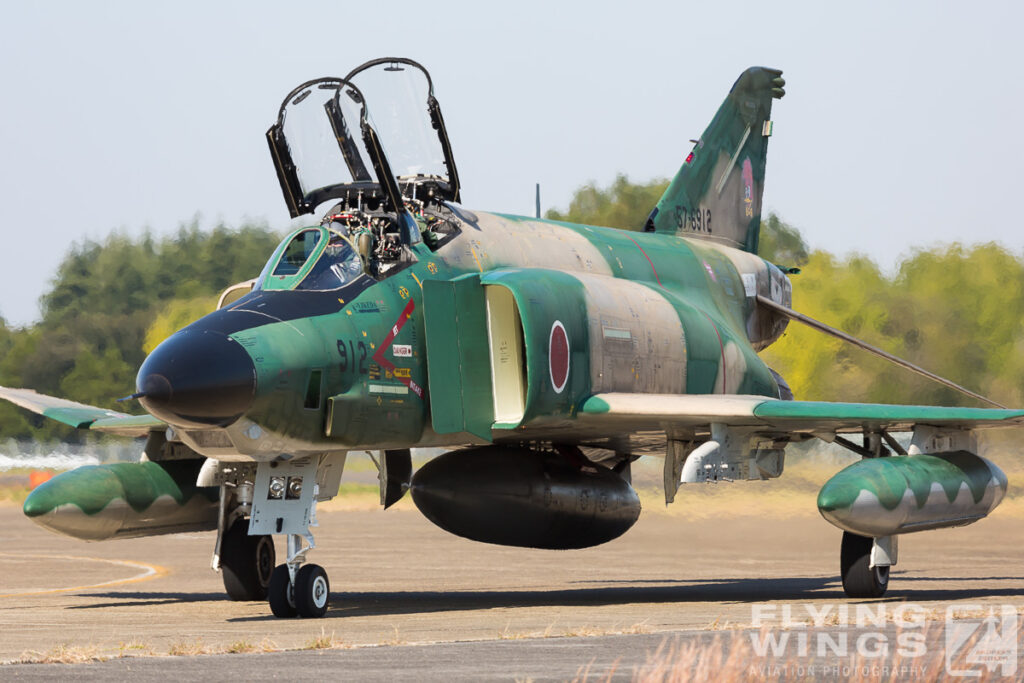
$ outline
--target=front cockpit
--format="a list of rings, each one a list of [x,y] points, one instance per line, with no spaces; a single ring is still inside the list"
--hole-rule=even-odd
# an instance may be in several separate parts
[[[338,289],[364,275],[369,275],[369,259],[358,252],[358,246],[349,235],[338,230],[322,227],[301,229],[289,235],[276,250],[254,285],[253,290],[293,290],[326,291]]]
[[[398,57],[369,61],[342,78],[323,78],[305,82],[291,91],[282,103],[276,123],[267,132],[268,143],[290,215],[314,214],[329,205],[321,215],[320,227],[300,230],[288,236],[275,252],[256,285],[255,289],[332,289],[363,275],[380,280],[416,260],[414,246],[423,243],[435,250],[458,231],[458,221],[444,203],[460,201],[459,181],[440,108],[428,72],[416,62]]]

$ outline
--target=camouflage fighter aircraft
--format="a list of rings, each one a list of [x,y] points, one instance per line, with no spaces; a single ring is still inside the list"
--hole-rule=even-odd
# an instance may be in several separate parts
[[[48,529],[86,540],[217,529],[213,563],[234,600],[267,600],[275,616],[321,617],[329,606],[329,582],[324,568],[308,562],[317,503],[336,496],[348,452],[374,450],[385,508],[410,490],[424,516],[454,534],[482,542],[550,549],[585,548],[619,537],[639,518],[640,502],[630,483],[630,462],[647,453],[664,457],[665,499],[671,503],[681,483],[779,477],[787,444],[815,438],[841,444],[864,457],[825,484],[817,501],[822,515],[843,531],[840,564],[844,590],[855,598],[883,594],[901,533],[970,523],[987,515],[1004,497],[1008,480],[994,464],[976,455],[975,430],[1024,422],[1024,411],[794,401],[785,382],[757,357],[794,319],[857,342],[792,310],[788,271],[757,256],[762,196],[772,101],[784,95],[781,71],[753,67],[742,74],[639,232],[468,210],[460,205],[460,183],[441,111],[427,70],[409,59],[387,58],[365,63],[344,77],[309,80],[288,93],[266,138],[291,217],[318,212],[320,220],[285,237],[257,278],[224,291],[218,309],[167,338],[142,364],[134,396],[149,414],[137,417],[16,389],[1,389],[0,397],[77,428],[146,439],[142,461],[78,468],[39,486],[24,503],[24,513]],[[412,474],[410,447],[450,448]],[[273,535],[286,536],[287,558],[276,567]],[[891,436],[897,431],[913,432],[909,450]]]

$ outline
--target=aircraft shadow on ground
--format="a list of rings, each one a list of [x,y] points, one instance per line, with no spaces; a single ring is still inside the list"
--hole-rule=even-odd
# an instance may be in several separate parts
[[[336,618],[393,615],[524,607],[597,607],[626,604],[721,602],[727,604],[775,601],[846,601],[838,577],[766,578],[741,578],[721,578],[713,581],[691,580],[638,579],[617,582],[599,581],[603,586],[554,590],[448,591],[332,592],[330,609],[327,616]],[[1024,587],[914,588],[909,582],[949,582],[959,580],[939,577],[906,577],[906,587],[894,587],[882,601],[928,602],[1003,597],[1020,598]],[[67,609],[87,609],[221,601],[228,602],[223,593],[148,592],[106,592],[90,596],[110,599],[101,603],[71,606]],[[1024,586],[1024,577],[989,577],[985,581],[1013,581],[1019,586]],[[274,618],[268,615],[230,618],[230,622],[257,621]],[[893,580],[901,578],[894,571]]]
[[[67,609],[79,610],[84,609],[99,609],[113,607],[151,606],[157,605],[202,602],[222,601],[227,599],[225,593],[195,593],[173,592],[107,592],[83,594],[83,597],[106,598],[113,600],[109,602],[68,606]]]
[[[752,578],[722,579],[714,581],[674,581],[667,585],[635,585],[661,583],[663,580],[647,581],[633,580],[634,585],[542,591],[465,591],[353,592],[332,592],[329,617],[376,616],[523,607],[596,607],[625,604],[721,602],[725,604],[812,600],[817,601],[847,601],[837,577],[768,579]],[[1023,588],[897,589],[878,601],[919,602],[976,599],[990,597],[1020,597],[1024,592]],[[273,616],[236,617],[228,621],[259,621]],[[1024,585],[1024,577],[1018,577],[1018,585]],[[935,577],[929,581],[951,581]]]

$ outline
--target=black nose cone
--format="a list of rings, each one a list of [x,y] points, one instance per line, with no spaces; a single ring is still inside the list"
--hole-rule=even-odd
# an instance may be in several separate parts
[[[137,376],[137,389],[142,395],[139,400],[151,414],[171,424],[182,426],[227,426],[239,418],[251,406],[256,388],[255,367],[248,353],[240,344],[220,332],[185,329],[165,340],[147,357]]]

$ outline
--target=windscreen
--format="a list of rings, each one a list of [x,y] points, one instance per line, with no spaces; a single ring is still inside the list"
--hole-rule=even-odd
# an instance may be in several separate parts
[[[289,242],[272,273],[275,276],[289,276],[297,274],[302,268],[313,253],[321,237],[321,232],[317,229],[308,229],[298,234]]]
[[[289,235],[274,252],[254,286],[254,290],[300,290],[323,291],[338,289],[365,274],[365,264],[348,235],[343,231],[321,227],[302,229]]]

